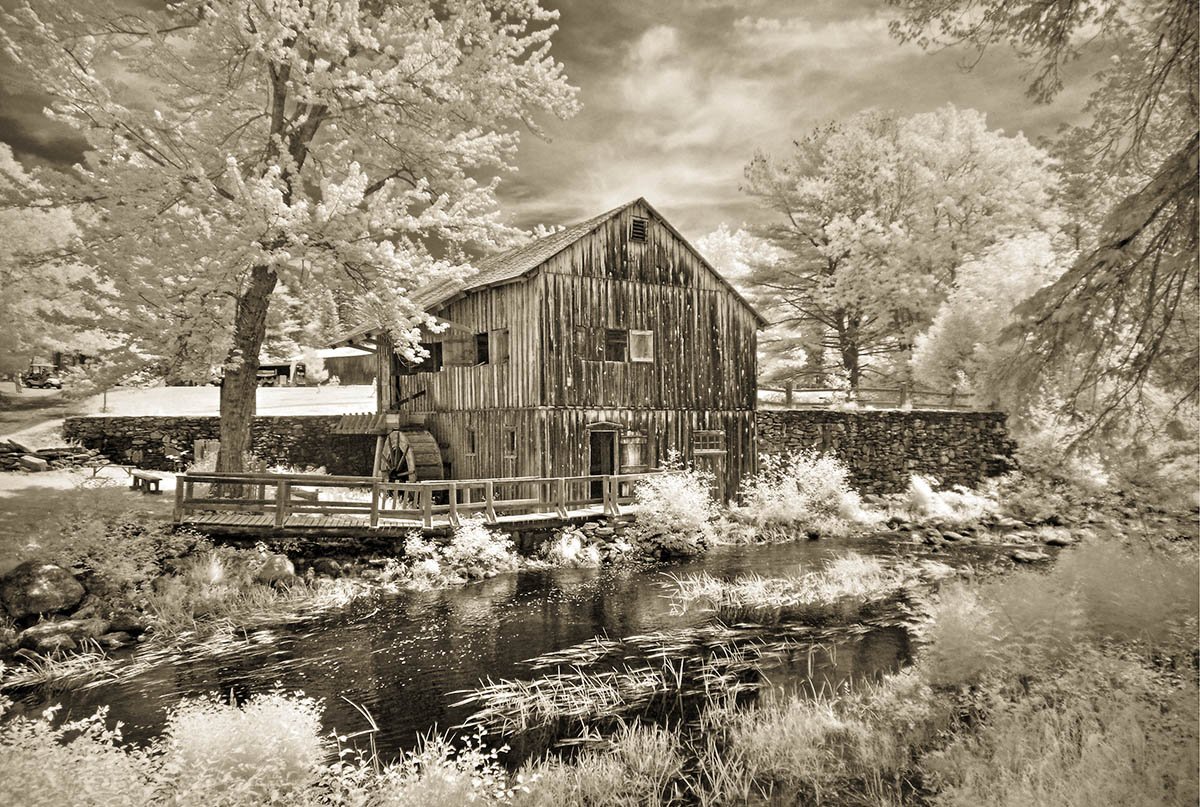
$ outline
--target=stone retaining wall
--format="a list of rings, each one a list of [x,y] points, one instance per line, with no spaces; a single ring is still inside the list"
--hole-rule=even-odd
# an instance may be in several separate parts
[[[849,411],[811,410],[762,410],[757,413],[758,448],[761,455],[811,447],[834,452],[850,464],[858,491],[865,493],[889,493],[905,489],[910,473],[933,475],[944,485],[974,485],[984,478],[1007,470],[1014,445],[1007,435],[1004,414],[996,412],[968,412],[871,410]],[[319,466],[334,474],[370,475],[374,449],[374,436],[332,434],[341,415],[255,417],[252,433],[253,453],[271,465]],[[173,466],[166,456],[174,447],[190,448],[194,440],[218,438],[218,417],[141,416],[137,417],[79,417],[66,419],[64,437],[101,451],[111,459],[149,469],[171,470]]]
[[[891,493],[906,489],[910,473],[935,476],[944,486],[958,484],[973,486],[986,477],[1007,471],[1015,444],[1008,438],[1005,414],[996,412],[866,410],[850,411],[812,410],[761,410],[756,414],[759,456],[797,449],[814,448],[830,451],[843,458],[851,468],[855,486],[861,493]]]
[[[64,437],[90,448],[98,449],[112,460],[133,464],[145,469],[173,470],[174,466],[166,455],[177,449],[191,449],[195,440],[219,439],[219,419],[214,416],[129,416],[125,417],[83,417],[67,418],[64,427]],[[375,436],[334,434],[333,429],[341,419],[340,415],[324,416],[261,416],[254,419],[252,430],[252,452],[271,465],[324,467],[329,474],[370,475],[374,456]]]

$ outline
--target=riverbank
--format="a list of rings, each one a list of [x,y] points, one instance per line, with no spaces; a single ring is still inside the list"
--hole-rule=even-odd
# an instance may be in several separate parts
[[[155,782],[175,765],[174,737],[199,730],[219,735],[263,712],[318,756],[288,763],[287,803],[339,803],[334,793],[403,793],[420,803],[588,803],[616,792],[619,803],[992,803],[1020,777],[978,760],[1045,741],[1060,749],[1053,787],[1081,786],[1079,778],[1096,777],[1073,728],[1056,738],[1056,720],[1087,727],[1103,748],[1150,747],[1167,804],[1195,787],[1180,760],[1196,743],[1178,718],[1195,678],[1196,515],[1113,494],[1091,495],[1011,479],[984,491],[940,491],[918,480],[904,496],[861,498],[839,485],[796,485],[802,506],[763,495],[768,506],[722,511],[703,502],[703,480],[684,471],[649,487],[632,522],[561,533],[530,558],[479,524],[470,524],[443,544],[413,536],[390,557],[291,559],[273,547],[222,547],[120,513],[57,524],[37,550],[57,547],[60,568],[84,591],[80,600],[50,619],[17,626],[45,638],[72,621],[113,628],[120,604],[146,620],[141,638],[126,630],[136,650],[39,652],[15,683],[58,685],[74,716],[111,701],[150,752],[134,759],[116,739],[91,750],[107,759],[118,753],[136,781]],[[55,694],[22,695],[0,738],[16,755],[56,753],[29,743],[67,740],[54,724],[33,717]],[[487,730],[484,744],[464,750],[462,730],[392,761],[397,733],[379,729],[375,722],[399,722],[401,736],[456,723]],[[328,766],[321,728],[362,726],[358,704],[372,715],[348,766]],[[163,705],[208,691],[234,692],[235,704],[204,702],[162,712]],[[329,699],[264,695],[281,679]],[[209,771],[223,787],[243,787],[236,762]],[[1172,717],[1138,735],[1146,707]],[[1054,803],[1040,788],[1024,804]],[[92,736],[103,736],[99,717],[87,724]],[[98,611],[79,615],[89,595]]]

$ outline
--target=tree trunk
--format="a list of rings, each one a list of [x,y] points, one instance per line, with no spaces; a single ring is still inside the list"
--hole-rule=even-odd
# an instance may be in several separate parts
[[[218,472],[242,472],[245,468],[245,458],[251,449],[251,424],[256,411],[257,372],[259,367],[259,354],[265,335],[269,300],[277,281],[277,274],[263,265],[252,268],[249,284],[237,301],[234,332],[234,342],[227,359],[220,392],[219,448],[216,468]]]

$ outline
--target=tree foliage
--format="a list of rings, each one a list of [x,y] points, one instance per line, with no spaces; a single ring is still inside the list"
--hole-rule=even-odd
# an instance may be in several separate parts
[[[512,164],[521,129],[539,112],[567,116],[575,110],[574,92],[549,52],[554,16],[533,0],[418,0],[388,4],[369,0],[181,0],[150,11],[115,3],[26,3],[3,17],[4,48],[54,99],[49,113],[81,130],[90,148],[74,175],[59,185],[60,201],[86,205],[89,213],[76,250],[98,269],[97,312],[129,332],[129,357],[167,357],[179,375],[207,377],[213,364],[223,365],[221,468],[234,469],[246,446],[257,364],[274,292],[282,283],[293,296],[336,290],[352,291],[364,319],[385,324],[406,352],[414,355],[420,326],[430,324],[411,292],[431,282],[455,278],[469,263],[467,250],[494,248],[517,236],[495,214],[496,175]]]
[[[914,374],[917,382],[934,389],[956,389],[974,394],[978,403],[997,403],[997,377],[1012,347],[1001,343],[1000,333],[1014,321],[1013,308],[1062,275],[1071,258],[1064,237],[1055,238],[1045,232],[1033,232],[999,242],[958,267],[954,285],[927,330],[917,338],[913,358]]]
[[[54,260],[41,260],[40,256],[65,250],[79,232],[70,210],[45,204],[48,190],[16,161],[9,146],[0,142],[0,290],[0,322],[4,323],[4,337],[0,342],[0,374],[14,374],[26,369],[34,359],[50,357],[54,351],[96,353],[111,347],[111,343],[103,333],[76,326],[85,312],[84,299],[70,284],[87,276],[90,270],[65,256]]]
[[[983,114],[950,106],[903,119],[888,113],[866,112],[816,130],[797,142],[791,153],[779,159],[759,152],[747,168],[745,189],[777,215],[758,233],[787,253],[788,259],[759,267],[749,281],[776,296],[777,321],[792,329],[810,356],[832,355],[852,387],[857,387],[864,373],[906,373],[906,355],[952,287],[959,263],[1006,238],[1033,230],[1053,229],[1059,220],[1052,201],[1056,180],[1046,155],[1019,135],[1010,137],[988,128]]]
[[[1030,62],[1029,94],[1038,101],[1049,101],[1064,87],[1066,66],[1089,50],[1110,54],[1086,107],[1088,122],[1065,131],[1057,146],[1068,178],[1066,203],[1076,222],[1080,255],[1063,276],[1019,307],[1019,319],[1006,332],[1020,347],[1008,372],[1009,387],[1018,403],[1049,385],[1059,389],[1067,412],[1087,435],[1137,416],[1145,403],[1169,393],[1178,402],[1195,402],[1200,391],[1200,330],[1197,197],[1198,44],[1197,5],[1193,0],[1057,0],[1047,3],[1036,0],[891,0],[904,14],[892,27],[896,37],[923,45],[966,44],[980,55],[993,44],[1008,44]]]

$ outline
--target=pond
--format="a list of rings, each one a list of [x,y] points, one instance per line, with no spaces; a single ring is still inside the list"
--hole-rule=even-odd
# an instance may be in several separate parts
[[[28,694],[19,705],[20,711],[40,709],[49,703],[63,703],[63,715],[80,716],[106,704],[111,718],[123,721],[126,739],[139,743],[159,733],[167,709],[184,697],[215,693],[240,700],[275,686],[325,699],[325,724],[346,734],[367,728],[364,720],[348,700],[367,708],[381,729],[376,743],[388,757],[413,746],[419,735],[432,729],[446,730],[470,717],[473,707],[452,705],[462,696],[450,693],[473,688],[488,678],[531,678],[538,674],[522,662],[600,637],[623,639],[655,632],[703,628],[712,618],[704,613],[673,614],[664,585],[672,575],[706,572],[726,579],[747,574],[780,575],[818,566],[827,558],[851,549],[864,554],[895,554],[899,549],[879,541],[862,538],[719,548],[696,560],[668,565],[525,571],[462,587],[361,598],[344,609],[279,626],[239,632],[235,639],[170,655],[123,680],[51,695]],[[878,626],[823,642],[823,651],[773,670],[771,685],[790,688],[810,680],[817,687],[894,669],[909,659],[907,633],[895,626]]]

